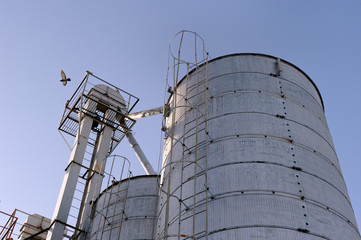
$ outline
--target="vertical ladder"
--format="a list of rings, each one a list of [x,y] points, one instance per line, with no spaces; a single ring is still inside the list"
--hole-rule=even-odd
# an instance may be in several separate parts
[[[111,188],[111,192],[109,194],[107,204],[105,205],[106,200],[103,203],[102,209],[106,208],[104,215],[107,219],[111,218],[108,224],[112,223],[107,230],[111,233],[109,237],[111,240],[113,231],[112,230],[118,228],[118,236],[114,239],[120,239],[120,236],[123,222],[125,221],[127,217],[125,211],[126,204],[128,193],[130,181],[132,174],[130,170],[130,163],[128,159],[121,157],[124,159],[121,173],[119,179],[118,189],[113,192],[113,188]],[[122,207],[118,213],[116,210],[115,206],[111,214],[109,209],[112,205],[117,206],[122,201]],[[100,239],[102,239],[105,231],[107,221],[104,221],[101,229],[103,229]],[[126,162],[128,163],[127,176],[123,180],[123,174]],[[113,160],[111,169],[109,175],[109,180],[113,175],[112,173],[115,156],[113,156]],[[120,221],[115,221],[114,219],[120,215]],[[107,189],[110,187],[110,183],[108,180]],[[124,189],[121,189],[122,185],[126,185]],[[112,200],[115,195],[115,199],[113,202]],[[124,183],[126,184],[121,184]]]
[[[169,54],[171,62],[173,60],[173,66],[168,65],[167,84],[169,86],[168,91],[172,96],[170,106],[172,109],[170,117],[166,116],[165,120],[173,122],[165,124],[172,126],[168,131],[164,128],[170,149],[165,149],[168,153],[162,165],[163,177],[165,184],[161,187],[162,195],[166,196],[161,205],[161,214],[165,214],[157,219],[164,218],[163,231],[158,232],[158,239],[178,238],[179,239],[194,239],[199,236],[207,236],[208,222],[207,218],[208,194],[209,190],[207,182],[207,151],[208,143],[207,120],[207,78],[208,54],[205,50],[203,40],[197,33],[184,30],[175,35],[171,41]],[[194,36],[194,55],[190,61],[181,58],[181,49],[185,32]],[[182,93],[178,93],[180,70],[180,66],[186,66],[186,78],[182,84]],[[173,54],[171,46],[173,41],[178,35],[180,39],[178,50],[178,54]],[[175,215],[170,208],[170,199],[174,202],[175,198],[179,202],[178,206],[178,214]],[[180,157],[177,152],[177,160],[173,157],[174,146],[181,144],[182,153]],[[183,135],[179,130],[179,125],[177,125],[177,135],[182,137],[176,140],[174,131],[176,124],[183,124],[184,121]],[[197,57],[197,41],[201,41],[201,48],[203,58]],[[180,184],[171,184],[173,175],[180,178]],[[205,224],[200,230],[196,225],[200,217]],[[205,207],[197,207],[202,201],[206,202]],[[193,187],[187,185],[187,191],[184,190],[184,184],[190,185],[191,180]],[[168,79],[173,75],[173,83],[169,84]],[[179,112],[184,112],[183,116],[178,116]],[[192,80],[196,80],[196,82],[189,85]],[[189,193],[193,188],[193,194]],[[170,220],[170,212],[173,216]],[[187,225],[186,229],[181,225]],[[197,99],[203,97],[201,101]],[[184,111],[179,108],[185,108]],[[158,228],[163,229],[159,225]],[[201,69],[198,67],[202,65]]]
[[[187,82],[185,99],[187,99],[187,103],[190,107],[186,110],[185,115],[184,137],[183,142],[185,147],[187,140],[195,139],[195,146],[190,149],[194,154],[193,162],[184,162],[182,169],[182,182],[184,181],[183,172],[186,167],[193,167],[194,172],[193,179],[193,195],[183,199],[186,202],[192,202],[192,216],[179,216],[179,224],[180,226],[182,221],[188,221],[192,217],[192,235],[188,236],[184,239],[195,239],[199,237],[206,236],[206,240],[208,237],[208,207],[209,193],[210,193],[207,181],[207,167],[208,169],[207,156],[209,139],[209,135],[207,129],[207,115],[208,89],[207,80],[208,54],[207,56],[204,73],[199,73],[198,65],[196,66],[195,73],[191,78],[196,78],[196,84],[188,87],[188,80]],[[197,203],[205,201],[205,207],[203,208],[197,207]],[[195,125],[195,133],[186,134],[192,131],[186,127],[192,128],[192,125]],[[202,226],[200,230],[197,225],[200,221],[204,222],[204,226]],[[191,98],[196,98],[193,104]],[[203,99],[202,101],[198,102],[199,97]],[[187,153],[183,152],[184,157]],[[182,195],[183,188],[181,188],[181,193]],[[203,149],[202,153],[199,149]],[[195,91],[192,95],[190,94]]]

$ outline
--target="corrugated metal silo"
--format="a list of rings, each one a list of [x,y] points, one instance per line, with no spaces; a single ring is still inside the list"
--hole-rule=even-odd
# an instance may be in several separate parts
[[[271,56],[258,54],[235,54],[217,58],[194,69],[178,83],[169,100],[171,111],[169,117],[165,119],[166,135],[163,157],[161,190],[155,239],[242,239],[249,240],[272,239],[277,240],[304,239],[360,239],[356,221],[325,117],[322,99],[315,85],[309,77],[294,65]]]
[[[148,175],[144,176],[138,176],[115,183],[100,194],[95,203],[95,208],[93,211],[93,217],[89,240],[95,240],[100,239],[104,240],[133,239],[153,239],[157,205],[158,201],[159,182],[159,177],[156,175]]]

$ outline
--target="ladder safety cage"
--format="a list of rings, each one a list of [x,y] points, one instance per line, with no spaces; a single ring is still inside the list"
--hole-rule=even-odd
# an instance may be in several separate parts
[[[184,30],[176,34],[172,39],[169,48],[168,71],[166,81],[166,92],[164,100],[164,105],[170,105],[169,115],[163,117],[163,126],[165,138],[168,138],[170,142],[167,156],[163,156],[165,160],[161,165],[161,171],[163,174],[163,180],[161,184],[161,193],[164,197],[161,203],[161,208],[157,218],[158,220],[157,240],[173,238],[174,237],[186,237],[184,239],[194,239],[203,238],[208,239],[208,204],[209,198],[213,196],[208,186],[207,165],[207,153],[208,143],[211,138],[208,133],[207,126],[208,82],[208,63],[210,59],[209,53],[206,51],[203,38],[195,32]],[[184,121],[183,134],[180,139],[175,139],[176,109],[184,107],[184,114],[178,117],[176,121]],[[174,159],[173,154],[173,148],[176,143],[181,144],[182,148],[182,152],[181,159]],[[179,202],[178,209],[178,214],[171,213],[170,204],[170,198],[175,198]],[[183,187],[184,183],[189,181],[193,181],[192,185],[193,191],[189,196],[185,196]],[[177,178],[181,180],[179,185],[171,183],[173,175],[178,167]],[[186,134],[186,128],[195,124],[195,133],[191,135]],[[193,176],[187,179],[184,172],[186,168],[193,170]],[[185,81],[185,91],[178,92],[178,87],[182,81]],[[185,142],[189,137],[195,140],[194,146],[190,146]],[[205,220],[205,225],[200,227],[197,223],[199,219]],[[193,78],[196,82],[188,86],[189,78]],[[189,231],[184,231],[185,224],[189,227]],[[205,70],[199,70],[200,66],[204,66]],[[204,207],[200,207],[200,203],[204,203]],[[197,101],[191,100],[191,98],[197,98]],[[163,211],[163,221],[160,215]],[[184,49],[191,50],[187,53]],[[185,35],[191,37],[185,39]]]

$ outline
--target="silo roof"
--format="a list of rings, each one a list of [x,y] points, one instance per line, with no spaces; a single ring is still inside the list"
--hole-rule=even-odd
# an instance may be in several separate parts
[[[225,58],[237,56],[259,56],[271,58],[276,60],[279,59],[284,63],[285,63],[291,66],[296,69],[301,73],[309,80],[316,90],[320,98],[323,110],[324,112],[324,105],[322,97],[320,92],[316,85],[313,81],[305,72],[295,65],[281,58],[278,58],[274,56],[265,54],[257,53],[233,53],[235,54],[231,54],[220,56],[216,58],[209,60],[208,63],[209,63]],[[178,86],[186,77],[185,75],[178,83]],[[195,71],[195,68],[194,68],[188,73],[191,74]],[[198,67],[201,67],[206,64],[204,63],[203,63]]]

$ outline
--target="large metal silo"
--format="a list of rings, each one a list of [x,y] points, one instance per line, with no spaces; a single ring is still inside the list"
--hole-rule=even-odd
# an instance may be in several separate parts
[[[254,240],[267,239],[282,240],[297,239],[301,240],[332,239],[359,240],[360,236],[339,163],[326,121],[321,96],[315,85],[307,75],[291,63],[271,56],[258,54],[235,54],[217,58],[193,69],[178,83],[169,99],[170,114],[165,120],[165,138],[162,169],[161,188],[155,239],[235,239]]]
[[[148,175],[144,176],[138,176],[115,183],[101,193],[95,202],[92,217],[92,224],[89,239],[94,240],[100,239],[105,240],[132,239],[142,239],[149,240],[153,239],[155,226],[159,187],[158,182],[160,178],[156,175]]]

